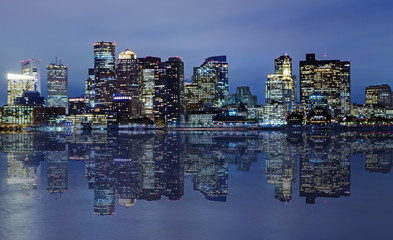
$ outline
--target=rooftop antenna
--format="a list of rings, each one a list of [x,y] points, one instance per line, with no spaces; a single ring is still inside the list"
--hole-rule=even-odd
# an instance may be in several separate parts
[[[59,65],[61,65],[61,57],[59,57]]]

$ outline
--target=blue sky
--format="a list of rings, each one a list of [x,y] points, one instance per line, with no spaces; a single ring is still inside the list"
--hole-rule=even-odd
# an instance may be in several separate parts
[[[31,1],[25,0],[1,0],[0,5],[0,43],[2,47],[0,55],[0,105],[6,104],[7,72],[20,72],[20,61],[32,58],[42,59],[42,83],[43,95],[46,96],[46,66],[54,61],[55,57],[61,57],[64,64],[69,67],[69,96],[78,96],[84,93],[84,82],[89,68],[93,67],[93,41],[115,41],[117,54],[128,48],[136,53],[138,57],[157,56],[165,60],[169,56],[181,56],[185,64],[185,75],[191,76],[193,67],[201,64],[206,57],[217,55],[227,55],[229,66],[229,78],[230,92],[234,92],[237,86],[250,85],[252,93],[257,95],[259,103],[264,103],[264,85],[267,74],[274,72],[274,57],[287,53],[294,59],[293,72],[298,75],[298,61],[305,58],[306,53],[314,52],[320,60],[325,53],[328,59],[350,60],[352,65],[352,101],[360,103],[364,102],[364,87],[374,84],[389,84],[393,87],[392,65],[393,39],[393,1],[385,0],[366,1],[362,0],[332,0],[328,1],[300,0],[263,1],[257,0],[208,0],[192,1],[178,0],[112,1],[94,0],[70,0],[64,1],[42,0]]]

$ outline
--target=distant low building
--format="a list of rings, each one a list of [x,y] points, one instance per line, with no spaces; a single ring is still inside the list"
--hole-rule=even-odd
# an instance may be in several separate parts
[[[21,97],[17,97],[14,102],[15,105],[25,104],[30,105],[44,106],[45,105],[45,101],[44,97],[41,97],[39,92],[37,91],[25,91],[22,95]]]
[[[392,95],[393,97],[392,91],[389,85],[385,84],[381,85],[370,86],[365,88],[366,102],[366,106],[376,108],[381,107],[391,107],[393,106],[392,101]]]
[[[263,106],[263,124],[266,125],[281,125],[286,123],[287,110],[287,106],[284,104],[277,103],[273,104],[270,104]]]
[[[75,114],[82,114],[86,113],[86,102],[84,97],[73,97],[68,99],[68,105],[69,103],[68,109],[70,115]]]
[[[37,125],[55,124],[56,121],[58,116],[67,114],[66,113],[66,109],[61,107],[38,107],[33,110],[34,124]]]

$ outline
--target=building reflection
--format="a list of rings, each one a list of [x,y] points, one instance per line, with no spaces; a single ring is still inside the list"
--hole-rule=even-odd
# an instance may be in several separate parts
[[[341,140],[341,139],[333,137],[329,134],[322,134],[318,135],[310,134],[307,138],[306,148],[304,152],[300,157],[300,196],[306,198],[306,203],[310,204],[314,204],[317,197],[329,197],[338,198],[342,196],[350,196],[350,146]]]
[[[266,174],[269,184],[274,184],[274,197],[278,200],[284,202],[289,202],[292,198],[292,185],[296,180],[296,174],[297,156],[290,145],[286,138],[285,134],[276,133],[264,134],[264,146],[263,150],[266,155]]]
[[[7,153],[8,169],[7,183],[11,185],[20,185],[22,195],[30,198],[39,197],[41,187],[41,179],[47,179],[47,184],[41,188],[58,199],[68,191],[69,164],[75,161],[84,162],[87,189],[94,192],[93,213],[102,216],[115,214],[117,204],[127,208],[134,206],[138,200],[155,201],[165,198],[176,201],[181,199],[184,194],[184,179],[191,180],[194,191],[200,192],[203,197],[210,201],[226,202],[228,197],[230,166],[237,171],[250,171],[258,159],[264,159],[267,183],[272,185],[274,198],[282,202],[289,203],[293,197],[294,184],[299,181],[299,195],[308,204],[314,204],[318,198],[337,198],[350,196],[351,192],[351,154],[361,154],[365,155],[365,170],[370,172],[389,173],[392,167],[393,143],[389,134],[334,133],[329,131],[315,132],[218,132],[214,133],[200,132],[177,133],[173,132],[135,132],[124,133],[103,132],[84,134],[60,135],[45,133],[14,134],[0,135],[0,149]]]
[[[41,163],[44,159],[44,155],[43,152],[35,151],[34,146],[34,135],[30,134],[17,134],[13,135],[2,135],[2,147],[4,152],[7,153],[8,171],[7,185],[21,185],[21,193],[23,197],[32,198],[39,198],[39,190],[41,179]]]

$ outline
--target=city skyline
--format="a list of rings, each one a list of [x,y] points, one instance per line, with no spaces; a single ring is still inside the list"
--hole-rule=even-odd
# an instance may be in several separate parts
[[[389,56],[393,49],[392,44],[393,34],[389,29],[392,18],[389,13],[393,3],[386,1],[379,1],[372,3],[364,1],[333,1],[313,4],[311,8],[306,1],[285,2],[285,7],[280,3],[260,3],[256,1],[250,1],[239,3],[230,3],[218,1],[209,4],[209,9],[204,8],[205,2],[187,3],[172,1],[166,7],[155,1],[130,5],[122,3],[120,8],[108,4],[108,9],[119,14],[103,23],[103,28],[94,25],[93,12],[102,15],[103,11],[90,4],[87,9],[85,3],[68,2],[50,6],[44,2],[26,3],[22,9],[16,3],[3,3],[3,8],[10,10],[0,17],[5,23],[2,27],[3,33],[9,37],[2,39],[3,46],[7,46],[0,60],[0,85],[2,89],[0,102],[3,106],[6,101],[6,72],[19,72],[20,66],[17,61],[33,58],[41,59],[41,70],[54,59],[61,56],[69,69],[69,97],[76,97],[84,93],[84,81],[87,69],[93,67],[91,43],[97,41],[115,41],[117,45],[116,57],[121,51],[129,49],[141,57],[146,55],[163,57],[172,56],[182,57],[185,67],[185,78],[192,75],[192,67],[200,65],[201,60],[209,56],[227,55],[229,65],[229,92],[233,93],[238,86],[250,86],[254,94],[258,96],[260,105],[264,102],[266,74],[273,73],[274,65],[270,60],[288,52],[293,59],[293,74],[299,76],[299,60],[304,60],[304,54],[315,52],[317,59],[323,60],[326,53],[328,59],[351,60],[352,102],[364,104],[365,98],[364,88],[370,85],[393,84],[389,72],[391,62]],[[31,34],[27,42],[16,29],[24,22],[27,11],[33,10],[39,14],[31,19],[31,24],[38,27],[26,30],[25,34]],[[144,23],[136,25],[131,19],[121,15],[132,9],[141,9],[133,12],[133,18],[144,18]],[[43,76],[41,83],[43,96],[46,92],[46,80]],[[146,10],[149,4],[156,4],[158,9]],[[104,32],[105,26],[114,26]],[[63,24],[62,28],[57,28],[59,22]],[[221,9],[220,14],[216,14],[216,9]],[[11,12],[13,21],[9,21]],[[181,24],[175,24],[181,18]],[[168,18],[169,14],[177,17]],[[113,25],[124,21],[127,23]]]

